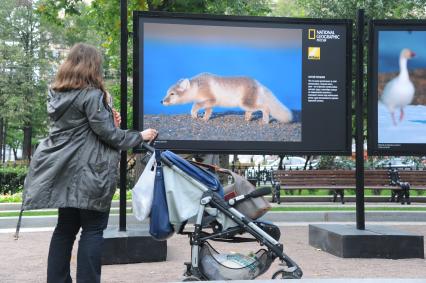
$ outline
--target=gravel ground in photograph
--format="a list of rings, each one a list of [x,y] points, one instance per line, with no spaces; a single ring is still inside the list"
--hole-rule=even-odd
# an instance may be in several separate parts
[[[301,113],[293,111],[294,119],[292,123],[281,123],[272,118],[269,124],[262,124],[262,116],[261,112],[254,113],[251,121],[245,121],[243,113],[236,112],[218,113],[213,113],[209,121],[205,121],[200,117],[194,120],[189,114],[169,115],[144,115],[144,128],[156,128],[159,132],[159,139],[164,140],[209,140],[232,141],[268,141],[291,142],[300,142],[302,137],[301,117]]]

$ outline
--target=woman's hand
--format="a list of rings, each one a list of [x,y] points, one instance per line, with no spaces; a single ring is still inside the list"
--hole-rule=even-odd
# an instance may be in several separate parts
[[[155,139],[158,134],[157,130],[149,128],[141,132],[140,133],[143,139],[144,140],[148,140],[150,142]]]
[[[113,113],[114,123],[115,127],[119,128],[121,123],[121,116],[119,112],[113,109],[112,108]]]

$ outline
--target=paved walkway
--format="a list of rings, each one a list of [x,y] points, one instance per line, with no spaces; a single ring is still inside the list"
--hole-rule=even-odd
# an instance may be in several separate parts
[[[333,223],[354,223],[356,218],[356,212],[351,212],[341,211],[335,212],[331,211],[327,212],[307,212],[268,212],[262,219],[276,223],[294,223],[294,226],[301,222],[308,223],[320,223],[324,222]],[[405,212],[375,211],[371,211],[365,213],[366,221],[371,222],[375,222],[375,224],[386,223],[404,223],[406,222],[424,224],[426,223],[426,211],[420,212],[411,211]],[[31,228],[55,227],[57,220],[57,216],[24,216],[22,220],[22,229]],[[8,229],[7,231],[15,229],[18,217],[0,217],[0,234],[3,229]],[[127,217],[127,223],[130,225],[139,225],[140,222],[137,221],[134,216],[129,214]],[[110,215],[110,225],[118,225],[119,215]]]
[[[345,278],[346,279],[302,279],[295,281],[290,281],[296,283],[425,283],[426,279],[404,279],[384,278],[376,279],[378,278],[365,279],[361,279],[353,278],[349,279]],[[240,280],[236,280],[234,281],[209,281],[216,283],[245,283],[252,282],[254,281]],[[276,280],[256,280],[257,283],[272,283],[276,282]],[[289,282],[288,280],[284,282]]]
[[[320,283],[334,283],[377,282],[375,281],[353,281],[345,279],[344,281],[333,281],[326,278],[389,278],[381,283],[392,282],[388,279],[398,278],[424,279],[412,282],[426,282],[426,261],[422,259],[389,260],[383,259],[342,259],[311,247],[308,243],[308,229],[307,225],[290,226],[293,224],[288,223],[281,227],[282,239],[286,253],[302,267],[305,279],[328,279]],[[22,232],[20,240],[14,241],[12,233],[0,233],[0,282],[45,282],[46,267],[48,247],[52,231],[44,231],[42,232]],[[181,280],[184,267],[183,262],[190,260],[190,248],[187,236],[175,235],[168,242],[168,254],[166,262],[103,266],[103,282],[117,283],[122,282],[175,282]],[[236,244],[218,243],[213,243],[214,247],[225,253],[234,252],[247,253],[258,250],[259,246],[253,243]],[[426,236],[426,225],[399,225],[395,228]],[[268,272],[258,279],[268,280],[278,268],[276,261]],[[74,277],[76,262],[77,243],[72,258],[72,271]],[[316,281],[306,281],[302,283],[313,283]],[[399,283],[405,281],[394,281]]]
[[[362,279],[352,278],[350,279],[302,279],[295,281],[290,281],[296,283],[425,283],[426,279],[401,279],[387,278],[379,279],[375,278],[367,279]],[[253,281],[241,280],[237,280],[233,281],[209,281],[216,283],[247,283]],[[272,283],[276,282],[276,280],[256,280],[257,283]],[[288,280],[284,282],[289,282]]]

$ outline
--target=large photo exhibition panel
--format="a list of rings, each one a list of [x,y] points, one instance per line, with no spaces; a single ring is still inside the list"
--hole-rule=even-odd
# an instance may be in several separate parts
[[[135,13],[134,127],[139,130],[155,127],[161,133],[154,145],[159,148],[186,151],[273,153],[282,152],[323,152],[350,153],[350,131],[349,88],[351,41],[350,23],[344,21],[331,23],[286,19],[251,17],[228,17],[151,13]]]
[[[426,40],[426,21],[391,21],[377,20],[371,22],[370,30],[369,91],[369,129],[368,136],[370,155],[420,155],[426,153],[426,54],[425,48]]]

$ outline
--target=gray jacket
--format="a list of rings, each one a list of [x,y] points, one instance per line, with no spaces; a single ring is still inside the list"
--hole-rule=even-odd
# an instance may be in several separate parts
[[[111,200],[116,188],[118,163],[120,158],[120,150],[127,150],[141,143],[142,139],[139,132],[131,130],[122,130],[114,126],[111,108],[103,103],[102,92],[98,89],[92,89],[75,90],[64,93],[56,93],[50,89],[47,106],[51,125],[49,136],[43,140],[37,148],[31,161],[29,171],[24,184],[23,205],[23,210],[47,208],[70,207],[101,211],[106,211],[110,208]]]

